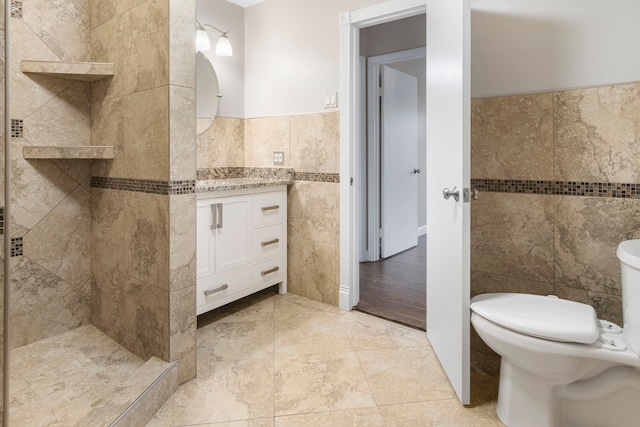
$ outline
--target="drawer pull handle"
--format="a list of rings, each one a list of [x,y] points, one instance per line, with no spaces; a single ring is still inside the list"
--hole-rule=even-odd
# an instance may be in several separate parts
[[[262,271],[261,274],[263,276],[279,271],[279,266],[277,266],[273,268],[265,271]]]
[[[274,206],[263,207],[261,208],[262,212],[266,212],[268,211],[275,210],[279,209],[279,205],[272,205]]]
[[[263,247],[274,244],[279,243],[279,238],[275,238],[275,239],[269,241],[261,242],[261,246]]]
[[[205,296],[209,296],[216,293],[226,290],[229,286],[226,284],[223,285],[217,288],[209,290],[205,290],[204,293]]]

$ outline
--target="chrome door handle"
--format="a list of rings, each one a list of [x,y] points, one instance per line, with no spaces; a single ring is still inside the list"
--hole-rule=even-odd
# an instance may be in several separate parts
[[[459,191],[455,185],[452,190],[447,189],[449,188],[445,188],[443,191],[443,195],[444,199],[448,200],[451,197],[453,197],[455,201],[459,201]]]
[[[416,167],[413,171],[414,174],[419,174],[421,173],[421,169],[417,168]]]

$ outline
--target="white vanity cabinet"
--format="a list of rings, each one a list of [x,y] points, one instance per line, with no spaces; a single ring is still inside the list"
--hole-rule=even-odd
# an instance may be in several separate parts
[[[197,315],[201,314],[273,285],[280,284],[280,293],[286,293],[287,249],[287,197],[286,186],[245,189],[198,193],[197,210]]]

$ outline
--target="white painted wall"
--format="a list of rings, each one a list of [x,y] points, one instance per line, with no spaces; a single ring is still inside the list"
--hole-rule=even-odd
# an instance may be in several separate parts
[[[215,45],[221,33],[205,26],[211,41],[212,50],[204,53],[210,60],[216,72],[219,83],[221,98],[218,112],[219,116],[238,118],[244,118],[245,98],[244,69],[245,65],[244,14],[245,9],[241,7],[224,0],[197,0],[197,18],[199,22],[212,25],[224,31],[230,30],[228,37],[233,47],[233,57],[221,57],[214,55]]]
[[[640,0],[471,0],[472,48],[472,97],[486,97],[636,81],[640,80],[640,55],[637,50],[640,37]]]
[[[337,110],[324,108],[324,93],[339,91],[339,14],[346,11],[358,9],[385,2],[381,0],[268,0],[245,10],[245,45],[246,49],[245,76],[245,114],[247,118],[310,113]]]

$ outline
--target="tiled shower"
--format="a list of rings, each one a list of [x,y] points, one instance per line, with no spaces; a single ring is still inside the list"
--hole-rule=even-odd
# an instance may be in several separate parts
[[[12,1],[10,5],[10,125],[10,216],[3,217],[11,239],[9,329],[3,336],[11,352],[9,367],[11,390],[3,402],[12,401],[6,420],[12,425],[74,425],[78,423],[137,425],[140,416],[127,411],[129,404],[159,377],[166,393],[195,375],[195,177],[194,48],[195,2],[179,0],[136,0],[125,2],[78,0],[55,2],[43,0]],[[76,62],[113,63],[116,73],[98,78],[68,71]],[[114,155],[111,159],[92,159],[71,155],[73,147],[109,146]],[[49,158],[26,158],[23,148],[53,149]],[[21,61],[42,61],[44,72],[21,72]],[[163,397],[155,394],[142,410],[148,415]],[[46,66],[62,70],[53,76]],[[96,377],[99,391],[89,383]]]

